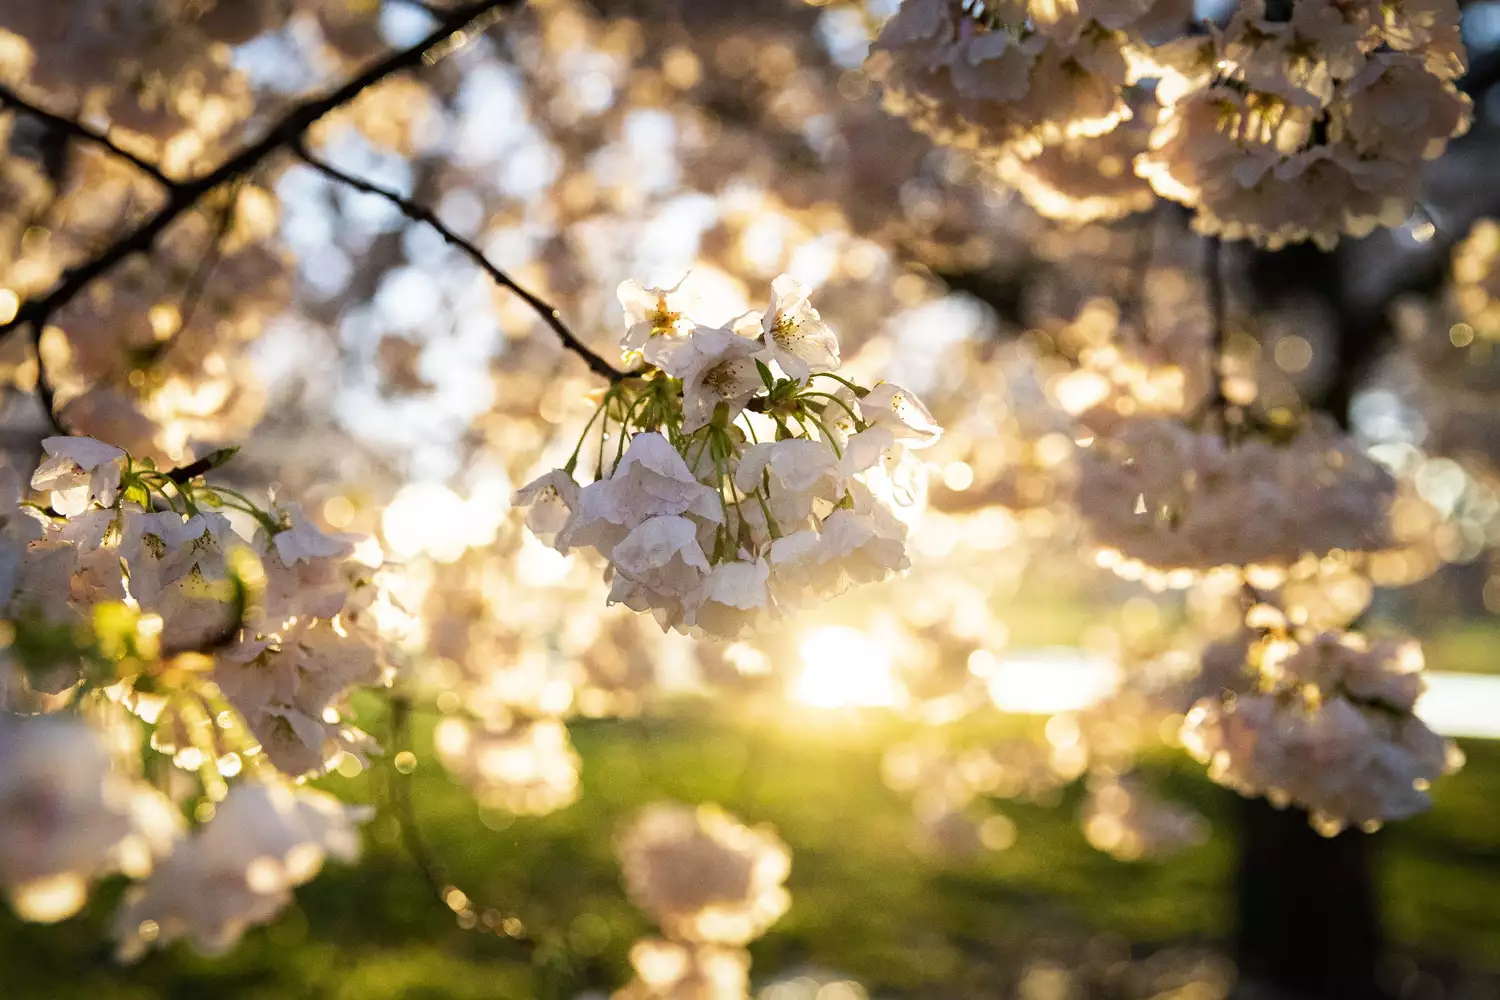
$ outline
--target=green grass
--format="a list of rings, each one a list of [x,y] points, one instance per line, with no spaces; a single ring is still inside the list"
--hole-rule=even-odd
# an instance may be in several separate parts
[[[1014,848],[966,863],[915,851],[907,803],[884,788],[877,771],[881,747],[892,735],[874,726],[806,728],[685,718],[580,725],[574,737],[585,762],[585,793],[579,804],[548,817],[482,824],[471,799],[426,760],[414,776],[420,820],[436,854],[474,899],[518,916],[569,952],[565,996],[585,987],[608,990],[625,982],[628,944],[650,927],[622,896],[613,834],[642,804],[660,798],[719,802],[749,821],[774,823],[793,849],[792,910],[753,950],[761,974],[806,962],[836,969],[886,991],[968,996],[966,975],[977,960],[1003,961],[1052,928],[1115,932],[1137,942],[1222,940],[1231,918],[1228,799],[1184,759],[1162,755],[1148,766],[1169,792],[1211,815],[1219,837],[1167,862],[1123,866],[1088,848],[1078,830],[1073,796],[1054,808],[1000,804],[1021,829]],[[545,996],[544,978],[512,941],[463,931],[430,896],[384,820],[372,826],[365,860],[355,868],[335,867],[298,892],[297,905],[226,957],[209,960],[178,945],[123,971],[110,964],[103,936],[116,887],[105,886],[85,915],[57,927],[34,927],[0,917],[0,997],[26,1000],[188,998],[406,1000]],[[1437,786],[1434,812],[1393,828],[1386,837],[1381,873],[1388,929],[1395,941],[1422,953],[1480,967],[1500,956],[1500,928],[1494,918],[1500,893],[1500,745],[1471,743],[1469,768]],[[363,778],[343,783],[346,793],[374,794]]]

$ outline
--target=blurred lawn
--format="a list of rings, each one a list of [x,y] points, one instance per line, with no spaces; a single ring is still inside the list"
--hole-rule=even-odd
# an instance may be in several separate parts
[[[335,867],[298,893],[298,905],[224,959],[204,959],[179,945],[124,971],[111,965],[101,941],[116,886],[105,889],[85,916],[54,928],[32,927],[0,916],[0,999],[348,998],[352,1000],[537,997],[620,985],[629,977],[624,958],[630,942],[650,928],[623,898],[613,848],[613,831],[643,803],[659,798],[719,802],[749,821],[772,821],[793,849],[792,910],[752,951],[762,975],[806,962],[839,970],[878,988],[948,997],[985,995],[968,984],[975,962],[1006,962],[1054,930],[1112,931],[1138,942],[1212,941],[1225,935],[1230,917],[1228,799],[1184,759],[1164,755],[1148,766],[1170,794],[1193,803],[1215,820],[1216,839],[1167,863],[1122,865],[1088,848],[1077,827],[1075,797],[1055,809],[1000,804],[1020,828],[1014,848],[965,863],[916,852],[907,802],[883,788],[878,771],[880,747],[891,735],[848,723],[808,725],[811,715],[798,722],[734,723],[695,717],[581,724],[573,732],[584,763],[585,794],[578,805],[549,817],[482,824],[470,798],[425,757],[414,778],[421,823],[437,855],[475,900],[517,913],[534,929],[552,929],[572,954],[568,969],[539,974],[512,942],[462,930],[425,889],[385,821],[374,825],[365,861],[356,868]],[[1384,834],[1385,912],[1392,937],[1417,952],[1483,967],[1500,965],[1500,744],[1468,744],[1468,769],[1438,785],[1434,812]],[[342,783],[344,794],[377,795],[367,776]]]

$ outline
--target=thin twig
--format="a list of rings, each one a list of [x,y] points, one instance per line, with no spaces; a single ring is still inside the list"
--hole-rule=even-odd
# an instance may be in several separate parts
[[[200,304],[213,272],[223,257],[223,244],[234,224],[238,188],[237,184],[230,192],[228,201],[221,213],[209,246],[183,288],[182,300],[179,306],[177,327],[171,335],[153,346],[146,360],[146,364],[155,365],[165,356],[190,325]]]
[[[487,274],[494,282],[515,294],[540,316],[562,341],[565,347],[581,357],[593,372],[611,382],[618,382],[635,374],[618,370],[582,342],[563,322],[558,310],[524,288],[491,262],[478,247],[461,237],[443,223],[431,209],[416,203],[394,191],[345,172],[312,154],[302,143],[294,144],[294,151],[303,161],[329,178],[364,193],[382,198],[397,208],[408,219],[428,226],[447,243],[464,254]]]
[[[250,172],[272,155],[300,141],[307,131],[326,115],[358,97],[363,91],[391,76],[435,60],[454,46],[454,40],[467,38],[466,29],[487,16],[518,4],[521,0],[478,0],[455,9],[429,34],[411,47],[391,53],[335,90],[295,106],[261,138],[201,177],[178,182],[171,188],[167,203],[146,221],[85,262],[66,271],[51,291],[25,301],[10,321],[0,326],[0,338],[25,324],[45,325],[53,314],[76,298],[85,288],[134,255],[149,251],[159,237],[177,220],[213,190]]]
[[[155,164],[119,146],[104,133],[73,119],[56,114],[28,101],[11,89],[0,83],[0,107],[8,107],[40,121],[74,138],[97,145],[116,157],[126,161],[169,191],[178,185]]]

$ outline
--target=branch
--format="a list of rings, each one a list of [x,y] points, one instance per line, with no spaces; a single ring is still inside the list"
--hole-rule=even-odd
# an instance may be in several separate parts
[[[431,209],[418,204],[396,192],[347,173],[316,157],[300,142],[293,146],[295,154],[310,166],[332,179],[361,192],[382,198],[396,207],[410,220],[427,225],[447,243],[464,254],[479,267],[497,284],[518,296],[547,323],[563,342],[564,347],[583,359],[591,371],[613,383],[637,374],[618,370],[582,342],[563,322],[557,309],[526,290],[490,261],[480,249],[448,228]]]
[[[164,174],[157,165],[115,144],[106,133],[97,131],[78,121],[56,114],[29,102],[8,87],[0,83],[0,107],[9,107],[18,112],[39,120],[70,137],[100,146],[114,156],[128,162],[163,187],[171,191],[177,183]]]
[[[231,189],[205,253],[184,286],[182,298],[179,305],[177,326],[170,336],[156,343],[145,353],[144,365],[156,365],[169,352],[187,330],[194,318],[213,272],[223,258],[224,244],[235,221],[239,187],[237,182]]]
[[[150,218],[87,261],[66,271],[56,285],[46,294],[26,300],[11,320],[0,326],[0,338],[28,323],[44,328],[53,313],[67,305],[94,281],[102,278],[128,258],[146,252],[173,223],[213,190],[254,170],[275,153],[300,142],[308,130],[323,117],[359,96],[363,91],[390,76],[434,61],[470,35],[467,29],[503,10],[519,4],[522,0],[474,0],[448,14],[431,33],[411,47],[390,54],[338,88],[322,96],[301,103],[284,115],[262,138],[201,177],[174,183],[166,204]]]
[[[70,435],[71,431],[62,420],[57,407],[55,387],[52,383],[43,355],[42,344],[45,328],[41,322],[32,323],[32,334],[31,341],[37,367],[36,382],[36,392],[41,402],[47,421],[58,434],[65,436]]]

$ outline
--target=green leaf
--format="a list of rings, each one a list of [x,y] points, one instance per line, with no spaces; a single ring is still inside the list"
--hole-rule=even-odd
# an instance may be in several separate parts
[[[772,390],[774,385],[774,380],[769,367],[757,358],[755,364],[758,372],[765,386],[768,391]]]

